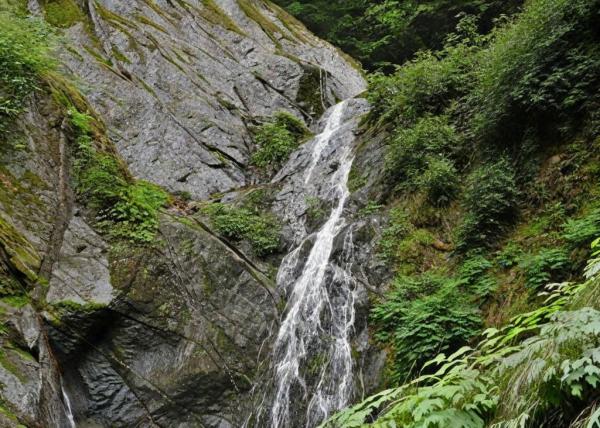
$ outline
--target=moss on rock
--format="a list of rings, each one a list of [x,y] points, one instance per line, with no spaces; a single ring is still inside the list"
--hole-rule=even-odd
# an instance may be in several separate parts
[[[76,0],[43,0],[42,4],[46,21],[52,25],[61,28],[68,28],[76,24],[76,23],[85,21],[87,17]]]

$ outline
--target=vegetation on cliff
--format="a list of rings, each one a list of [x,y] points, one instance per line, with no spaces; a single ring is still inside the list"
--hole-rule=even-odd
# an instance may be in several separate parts
[[[348,54],[362,62],[367,69],[372,70],[382,68],[388,71],[393,70],[395,64],[400,64],[409,59],[418,51],[424,49],[440,49],[447,34],[453,30],[462,14],[480,16],[480,30],[486,32],[491,29],[494,18],[501,14],[514,12],[522,2],[521,0],[428,0],[422,1],[406,0],[274,0],[306,24],[313,32],[343,49]]]
[[[376,199],[369,202],[383,207],[389,220],[380,240],[380,256],[396,274],[385,297],[376,297],[371,316],[376,340],[389,351],[387,385],[390,389],[333,418],[327,426],[352,427],[370,423],[374,426],[430,427],[539,426],[593,426],[598,423],[595,354],[600,335],[597,330],[598,259],[590,261],[585,282],[581,278],[591,242],[600,235],[600,146],[598,112],[600,84],[600,37],[595,22],[600,11],[599,1],[529,0],[520,14],[498,21],[491,33],[481,34],[477,18],[465,15],[439,51],[421,51],[391,74],[371,74],[368,97],[374,107],[367,122],[367,135],[384,134],[387,141],[384,174],[373,188],[363,190]],[[487,326],[482,343],[475,345],[479,333]],[[561,281],[543,294],[546,284]]]
[[[433,369],[432,374],[424,374],[398,388],[383,391],[360,404],[333,417],[325,426],[358,427],[370,422],[369,426],[438,427],[453,427],[474,428],[488,426],[504,427],[549,426],[593,427],[599,425],[600,413],[596,400],[600,377],[600,316],[598,296],[600,289],[600,239],[593,243],[594,252],[588,263],[584,282],[555,284],[546,288],[543,305],[532,311],[517,316],[501,328],[489,328],[483,333],[481,341],[473,347],[462,347],[450,355],[442,353],[424,365],[425,369]]]
[[[41,76],[55,67],[56,63],[50,54],[53,44],[53,35],[51,30],[43,21],[37,20],[20,18],[9,12],[0,10],[0,138],[4,139],[4,134],[7,130],[9,124],[25,107],[25,98],[38,87]]]
[[[253,165],[266,172],[273,173],[280,169],[293,151],[297,149],[302,140],[309,136],[309,132],[304,123],[293,115],[284,111],[277,113],[271,118],[255,128],[253,133],[255,141],[258,147],[252,156],[251,161]]]

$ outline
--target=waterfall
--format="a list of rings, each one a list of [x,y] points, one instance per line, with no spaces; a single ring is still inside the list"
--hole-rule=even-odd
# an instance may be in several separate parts
[[[305,184],[309,183],[309,182],[312,177],[313,172],[323,152],[330,140],[338,129],[340,127],[346,102],[342,102],[333,107],[332,111],[325,125],[324,131],[316,137],[309,167],[305,175]]]
[[[330,194],[334,206],[327,221],[317,233],[308,237],[283,260],[277,278],[278,287],[288,290],[288,306],[274,345],[274,362],[275,389],[270,418],[271,426],[277,428],[296,426],[298,422],[297,416],[291,414],[291,396],[308,404],[305,417],[307,427],[311,428],[317,425],[334,411],[347,405],[353,391],[352,370],[353,366],[350,340],[354,319],[354,284],[348,271],[352,253],[352,234],[347,232],[344,238],[342,252],[342,261],[347,265],[339,267],[330,262],[335,239],[345,225],[343,214],[344,206],[350,194],[347,183],[353,160],[350,144],[339,147],[338,169],[332,174]],[[314,169],[320,159],[323,152],[341,126],[346,103],[342,102],[333,108],[322,133],[315,138],[310,166],[305,173],[305,185],[311,181]],[[302,250],[312,238],[314,243],[307,258]],[[308,386],[305,372],[312,363],[311,382]],[[299,277],[296,267],[305,262]],[[295,395],[300,390],[300,396]]]
[[[71,403],[68,395],[65,390],[63,383],[61,378],[61,390],[63,398],[64,403],[65,405],[66,415],[69,421],[70,427],[71,428],[76,428],[76,425],[72,411]]]

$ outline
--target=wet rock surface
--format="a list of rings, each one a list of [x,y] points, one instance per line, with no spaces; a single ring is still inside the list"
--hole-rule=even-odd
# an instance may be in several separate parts
[[[261,356],[261,346],[276,322],[278,314],[270,285],[261,283],[242,261],[231,255],[224,244],[201,229],[171,216],[164,216],[160,232],[164,244],[151,250],[132,254],[126,250],[110,256],[113,285],[118,291],[118,297],[106,308],[70,312],[52,327],[50,337],[65,371],[74,410],[84,424],[111,426],[238,426],[241,422],[240,404],[249,390],[254,370]],[[82,320],[92,324],[82,329]]]
[[[0,382],[8,417],[0,413],[0,425],[17,426],[18,421],[33,427],[70,427],[72,417],[77,427],[240,427],[270,384],[264,381],[284,307],[284,291],[276,288],[275,273],[283,254],[321,227],[336,201],[329,182],[339,167],[340,150],[356,138],[360,117],[369,110],[366,101],[352,98],[366,88],[360,72],[334,48],[313,35],[271,3],[252,0],[178,1],[126,1],[103,0],[78,2],[87,17],[64,31],[71,48],[60,51],[64,66],[106,126],[109,137],[132,174],[200,202],[219,192],[227,203],[261,180],[248,165],[253,146],[250,129],[257,121],[283,109],[303,119],[315,134],[321,132],[329,115],[320,115],[340,99],[348,99],[340,127],[313,167],[314,139],[301,146],[272,181],[273,213],[283,222],[282,253],[264,261],[255,256],[246,244],[221,238],[203,218],[175,209],[162,212],[156,241],[141,247],[112,240],[74,194],[69,134],[62,112],[49,96],[37,95],[18,123],[18,141],[0,152],[0,281],[27,290],[28,301],[1,301],[7,333],[1,340]],[[352,217],[361,201],[349,200],[344,209],[348,227],[333,241],[332,266],[325,274],[335,288],[334,277],[347,262],[343,244],[351,234],[356,256],[351,272],[357,280],[357,324],[352,343],[361,356],[356,370],[374,384],[383,356],[370,348],[366,325],[367,285],[378,278],[372,256],[374,225]],[[44,4],[29,0],[30,12],[42,14]],[[314,187],[304,188],[307,168],[312,168]],[[307,240],[301,251],[308,254],[313,241]]]
[[[345,99],[364,90],[364,82],[358,70],[329,45],[313,36],[299,23],[273,4],[252,0],[227,0],[174,2],[163,0],[154,2],[134,1],[122,2],[103,0],[87,3],[91,20],[68,29],[68,34],[74,45],[74,51],[64,56],[68,68],[85,86],[87,96],[108,124],[117,148],[135,175],[164,186],[171,191],[189,192],[196,200],[242,186],[252,181],[246,169],[251,147],[248,127],[255,118],[269,116],[280,110],[287,110],[308,121],[337,99]],[[316,74],[318,79],[305,78]]]

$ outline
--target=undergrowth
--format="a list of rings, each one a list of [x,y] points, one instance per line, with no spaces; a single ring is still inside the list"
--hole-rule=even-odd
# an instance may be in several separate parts
[[[264,171],[272,173],[278,170],[285,162],[291,154],[310,133],[302,121],[289,113],[281,111],[277,113],[266,122],[255,128],[253,132],[255,141],[258,147],[251,157],[252,164]]]
[[[279,249],[280,241],[280,226],[275,217],[262,211],[264,207],[248,204],[241,206],[228,205],[223,203],[213,203],[205,206],[202,210],[210,219],[213,225],[219,234],[234,241],[238,241],[243,239],[248,241],[257,255],[263,257],[274,253]]]
[[[26,107],[26,99],[29,94],[40,87],[43,75],[55,69],[57,63],[50,54],[55,44],[55,36],[51,29],[41,20],[20,17],[10,12],[0,12],[0,138],[4,138],[10,124]]]
[[[592,240],[600,234],[600,216],[598,212],[598,118],[598,33],[591,19],[600,12],[598,0],[533,0],[514,18],[503,17],[489,35],[478,35],[475,19],[465,16],[441,50],[422,52],[390,75],[372,74],[368,95],[373,107],[366,124],[387,136],[381,186],[385,192],[373,192],[372,206],[382,205],[388,220],[379,240],[379,255],[394,274],[386,294],[376,300],[372,315],[376,341],[389,352],[386,385],[393,385],[432,369],[423,370],[424,360],[441,350],[451,352],[470,342],[483,325],[498,325],[520,311],[532,309],[542,302],[537,295],[547,282],[577,280]]]
[[[157,185],[141,180],[133,180],[119,162],[115,154],[100,150],[95,143],[93,129],[94,118],[71,107],[68,111],[68,116],[76,135],[74,151],[74,174],[75,186],[79,197],[95,212],[98,226],[114,237],[138,243],[152,243],[159,226],[158,215],[160,208],[166,205],[169,200],[167,193]]]
[[[575,426],[594,428],[600,421],[597,399],[600,384],[600,316],[598,295],[600,288],[600,238],[591,245],[594,250],[586,268],[584,282],[555,284],[547,287],[544,304],[539,308],[515,317],[501,329],[491,328],[483,333],[481,341],[474,347],[465,346],[450,354],[442,353],[422,366],[425,373],[401,386],[378,393],[352,408],[342,411],[321,426],[343,428],[366,426],[381,427],[397,426],[408,427],[457,427],[482,428],[487,426],[502,427]]]

